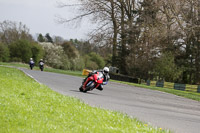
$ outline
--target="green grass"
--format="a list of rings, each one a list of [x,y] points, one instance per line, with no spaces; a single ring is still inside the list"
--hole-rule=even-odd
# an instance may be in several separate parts
[[[143,123],[124,114],[117,112],[91,107],[79,100],[72,97],[68,97],[55,92],[50,89],[44,85],[38,83],[29,77],[19,70],[12,68],[0,67],[0,133],[16,133],[20,132],[43,133],[55,132],[60,133],[135,133],[139,132],[146,133],[160,133],[170,132],[159,128],[153,128],[145,123]]]
[[[73,71],[67,70],[55,69],[50,67],[44,66],[44,71],[57,73],[70,75],[74,76],[78,76],[83,77],[82,74],[82,72],[80,71]],[[10,66],[19,67],[26,68],[30,69],[28,64],[22,63],[18,63],[12,62],[14,63],[8,63],[0,62],[0,65],[6,66]],[[38,66],[34,66],[33,70],[40,70]]]
[[[9,66],[20,67],[29,68],[29,65],[27,64],[21,63],[15,62],[17,63],[13,62],[9,63],[4,62],[0,62],[0,65]]]
[[[76,71],[64,70],[49,68],[45,68],[45,71],[57,73],[70,75],[75,76],[86,77],[84,76],[83,76],[81,71]]]

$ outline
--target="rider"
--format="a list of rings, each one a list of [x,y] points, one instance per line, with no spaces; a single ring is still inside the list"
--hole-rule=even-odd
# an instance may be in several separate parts
[[[32,58],[31,57],[29,63],[30,67],[31,71],[32,70],[34,66],[35,63],[34,62]]]
[[[40,59],[39,64],[39,68],[40,66],[41,71],[43,71],[44,65],[43,59]]]
[[[109,68],[108,67],[104,67],[103,70],[100,70],[94,71],[90,73],[89,74],[84,80],[85,83],[86,79],[94,74],[98,73],[96,72],[101,72],[103,74],[104,78],[103,82],[100,86],[99,84],[99,87],[95,88],[102,91],[103,89],[103,85],[106,85],[107,84],[109,79],[110,79],[109,72]]]

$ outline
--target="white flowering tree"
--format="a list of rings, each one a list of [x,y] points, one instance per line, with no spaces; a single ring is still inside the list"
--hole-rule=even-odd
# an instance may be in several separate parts
[[[45,64],[49,65],[50,66],[55,68],[68,69],[70,68],[70,61],[69,63],[67,55],[64,52],[63,48],[61,46],[54,44],[46,42],[42,42],[44,43],[40,43],[43,48],[45,52],[44,58]]]

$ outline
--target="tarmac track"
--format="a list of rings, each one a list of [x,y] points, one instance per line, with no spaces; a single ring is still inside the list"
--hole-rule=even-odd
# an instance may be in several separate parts
[[[104,86],[104,91],[95,90],[85,93],[79,92],[79,87],[82,81],[82,78],[78,77],[61,74],[24,69],[20,69],[27,74],[32,77],[39,82],[46,85],[55,91],[60,93],[64,95],[71,96],[78,98],[82,100],[86,103],[92,106],[99,107],[120,112],[125,113],[132,117],[136,118],[153,126],[169,129],[176,133],[200,133],[200,102],[184,98],[170,94],[162,92],[141,88],[131,86],[113,82],[109,82],[108,85]]]

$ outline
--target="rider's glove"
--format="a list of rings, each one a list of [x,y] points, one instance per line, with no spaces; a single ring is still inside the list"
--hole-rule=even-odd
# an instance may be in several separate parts
[[[102,85],[105,85],[109,82],[107,81],[102,83],[104,84]]]

